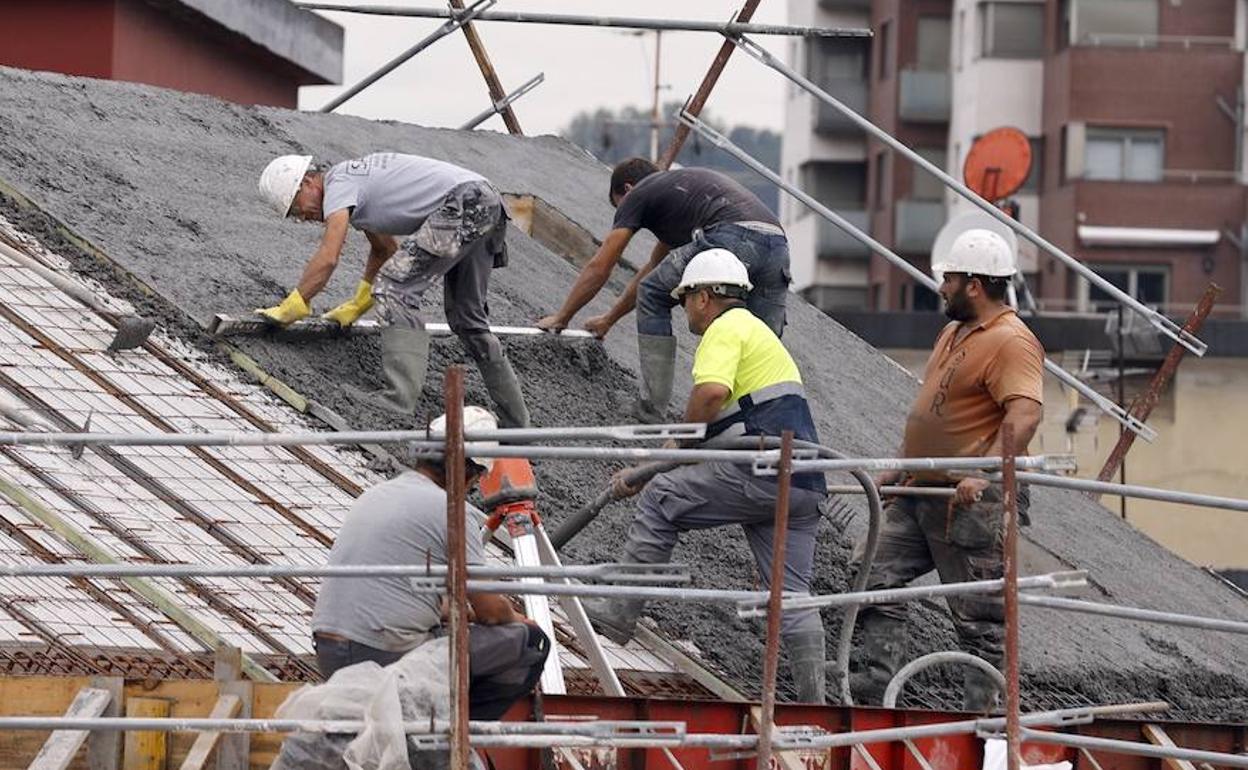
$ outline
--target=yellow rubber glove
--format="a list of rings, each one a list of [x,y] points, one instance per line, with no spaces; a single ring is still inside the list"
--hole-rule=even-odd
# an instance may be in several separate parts
[[[298,289],[293,289],[280,304],[269,308],[258,309],[254,311],[270,322],[285,327],[310,315],[310,309]]]
[[[372,284],[367,281],[361,280],[357,286],[355,293],[352,298],[322,315],[321,318],[338,323],[342,327],[350,326],[372,307],[374,303],[372,296]]]

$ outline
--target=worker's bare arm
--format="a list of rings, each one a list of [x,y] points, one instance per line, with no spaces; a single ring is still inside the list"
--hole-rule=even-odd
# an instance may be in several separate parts
[[[1014,443],[1013,450],[1015,454],[1025,453],[1042,419],[1043,406],[1029,397],[1015,397],[1007,400],[1004,405],[1005,413],[1001,425],[1009,424],[1013,427]],[[987,480],[975,478],[964,478],[958,483],[955,494],[955,502],[964,505],[972,504],[989,484]],[[998,430],[997,434],[987,451],[986,456],[1002,456],[1004,451],[1002,436],[1002,430]]]
[[[307,264],[297,287],[305,302],[310,303],[313,298],[323,290],[337,265],[349,229],[349,211],[341,210],[330,215],[325,221],[324,232],[319,246]]]
[[[583,327],[600,339],[604,337],[613,325],[631,312],[635,308],[638,289],[641,282],[670,252],[670,247],[661,241],[656,244],[647,263],[636,274],[610,310],[605,314],[588,319]]]
[[[685,422],[696,423],[708,423],[713,422],[723,408],[731,393],[730,389],[721,383],[708,382],[696,385],[691,392],[686,408],[685,417]]]
[[[632,236],[634,231],[626,228],[618,228],[610,231],[596,253],[582,269],[560,310],[539,320],[536,325],[547,331],[561,331],[581,309],[593,299],[605,284]]]
[[[499,625],[516,622],[522,622],[526,620],[525,616],[516,611],[510,600],[504,595],[493,593],[469,593],[467,598],[474,615],[474,622],[483,625]]]
[[[363,275],[363,280],[371,284],[374,280],[381,267],[398,249],[398,240],[390,235],[380,234],[364,231],[370,245],[370,250]]]

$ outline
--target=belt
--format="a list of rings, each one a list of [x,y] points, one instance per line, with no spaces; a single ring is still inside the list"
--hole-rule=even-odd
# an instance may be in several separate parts
[[[760,221],[740,221],[732,223],[737,226],[757,232],[772,235],[784,236],[785,232],[780,226],[772,223]]]
[[[344,636],[328,632],[318,631],[314,631],[313,634],[314,639],[320,639],[337,642],[349,643],[351,640]]]

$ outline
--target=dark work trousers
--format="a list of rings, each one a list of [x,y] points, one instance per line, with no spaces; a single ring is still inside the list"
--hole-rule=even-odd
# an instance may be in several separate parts
[[[982,500],[969,506],[950,506],[948,498],[897,497],[888,502],[883,517],[878,546],[866,587],[868,591],[900,587],[935,569],[943,583],[997,579],[1003,576],[1003,513],[1000,487],[994,485],[985,490]],[[987,595],[948,596],[946,600],[962,650],[975,655],[1000,668],[1004,657],[1003,609],[999,598]],[[904,638],[903,624],[906,618],[908,604],[865,605],[860,612],[867,673],[879,695],[900,665]],[[1030,497],[1025,487],[1020,487],[1018,499],[1021,520],[1025,515]],[[859,543],[855,553],[854,568],[862,559],[864,542]]]
[[[470,718],[477,720],[497,720],[518,700],[531,692],[539,679],[550,650],[550,642],[544,632],[536,626],[525,623],[513,623],[502,625],[469,624],[470,693]],[[384,666],[394,663],[411,651],[399,652],[386,651],[356,642],[313,636],[319,670],[326,679],[339,669],[361,662],[372,661]]]

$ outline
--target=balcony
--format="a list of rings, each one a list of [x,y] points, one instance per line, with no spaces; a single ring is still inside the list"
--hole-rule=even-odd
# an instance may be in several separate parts
[[[819,259],[867,259],[871,251],[863,244],[829,221],[820,218],[818,223],[816,252]],[[870,233],[870,213],[864,210],[840,209],[834,206],[830,206],[857,228],[865,232]]]
[[[866,80],[850,79],[840,79],[818,83],[820,87],[854,111],[861,115],[868,111],[868,84]],[[841,113],[824,102],[816,98],[816,108],[814,122],[814,131],[824,134],[861,134],[862,130]]]
[[[900,74],[899,117],[905,121],[925,123],[945,123],[949,121],[951,108],[951,79],[948,71],[933,71],[903,70]]]
[[[894,249],[900,253],[920,254],[929,253],[937,234],[946,221],[944,205],[942,201],[916,200],[905,199],[896,201],[894,215]]]

